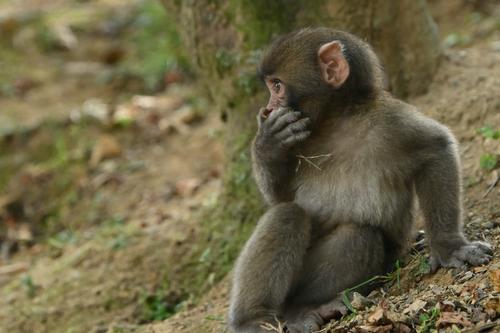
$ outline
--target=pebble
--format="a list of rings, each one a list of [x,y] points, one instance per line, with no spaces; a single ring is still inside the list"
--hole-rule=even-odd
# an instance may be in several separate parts
[[[460,277],[459,282],[463,283],[464,282],[472,278],[474,275],[472,271],[467,271],[462,275],[464,276]]]
[[[363,296],[360,294],[356,292],[354,292],[352,298],[353,296],[351,303],[353,307],[357,310],[362,310],[369,306],[373,305],[374,304],[373,301],[368,298]]]
[[[497,227],[498,225],[497,223],[490,221],[489,221],[485,223],[484,226],[485,229],[492,229]]]

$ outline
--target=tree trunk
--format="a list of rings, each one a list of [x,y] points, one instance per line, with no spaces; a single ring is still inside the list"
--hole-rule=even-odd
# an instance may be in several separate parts
[[[206,264],[201,272],[192,272],[202,280],[212,272],[219,277],[230,269],[232,263],[253,225],[262,211],[262,205],[251,176],[249,150],[250,143],[255,131],[255,117],[259,106],[265,105],[267,94],[256,78],[256,65],[260,51],[274,36],[304,26],[327,26],[352,32],[365,39],[373,45],[388,73],[390,89],[399,97],[424,92],[431,79],[439,58],[439,44],[434,24],[428,13],[425,0],[336,0],[332,1],[278,0],[273,1],[255,0],[226,1],[222,0],[162,0],[171,18],[175,20],[201,87],[227,122],[226,141],[227,160],[224,181],[225,186],[216,210],[209,213],[205,222],[206,229],[199,246]]]
[[[347,30],[365,39],[372,45],[382,61],[389,78],[389,89],[396,95],[402,97],[424,93],[433,76],[438,63],[440,52],[440,46],[436,26],[428,12],[425,0],[400,0],[396,1],[378,0],[337,0],[329,3],[326,11],[333,20],[332,27]]]

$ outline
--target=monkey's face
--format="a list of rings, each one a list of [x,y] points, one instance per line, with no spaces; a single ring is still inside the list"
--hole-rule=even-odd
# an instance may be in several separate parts
[[[288,107],[296,111],[300,111],[314,123],[318,121],[323,113],[330,108],[332,101],[343,87],[350,74],[349,65],[344,55],[344,45],[338,40],[331,40],[329,36],[324,36],[320,38],[308,38],[311,37],[300,33],[289,38],[280,39],[271,45],[262,59],[259,70],[262,78],[268,88],[270,95],[266,108],[265,116],[281,107]]]
[[[287,85],[278,78],[274,77],[267,77],[263,79],[270,93],[269,100],[266,107],[266,111],[265,115],[267,115],[281,107],[285,107],[289,106],[289,102],[287,96]]]

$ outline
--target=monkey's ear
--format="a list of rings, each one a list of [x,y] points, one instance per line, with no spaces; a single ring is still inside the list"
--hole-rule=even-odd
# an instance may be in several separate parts
[[[318,54],[321,71],[321,73],[326,83],[330,84],[335,88],[339,88],[345,81],[348,77],[350,71],[348,62],[345,58],[342,50],[343,46],[339,41],[333,41],[322,45],[319,49]]]

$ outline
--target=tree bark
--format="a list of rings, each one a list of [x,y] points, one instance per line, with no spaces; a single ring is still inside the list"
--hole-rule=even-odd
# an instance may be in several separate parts
[[[440,50],[436,29],[427,9],[425,0],[336,0],[332,1],[278,0],[273,1],[255,0],[226,1],[222,0],[162,0],[171,18],[175,20],[203,92],[209,96],[226,121],[226,145],[227,159],[224,180],[224,192],[219,199],[216,212],[211,212],[207,225],[207,244],[200,246],[211,250],[206,271],[197,273],[203,276],[212,271],[222,276],[230,267],[248,233],[262,211],[262,205],[251,177],[249,150],[250,142],[255,132],[255,117],[259,106],[265,105],[267,94],[256,78],[256,65],[260,51],[274,36],[298,28],[308,26],[326,26],[353,32],[373,45],[387,71],[389,88],[398,96],[423,93],[430,81],[438,63]],[[225,258],[225,263],[221,264],[221,258]]]

